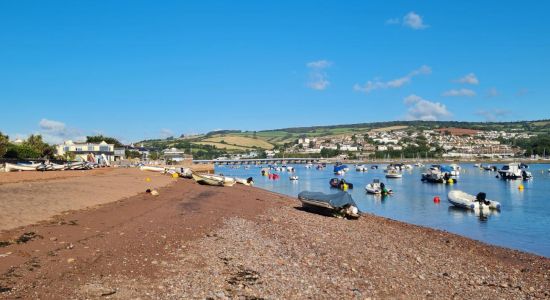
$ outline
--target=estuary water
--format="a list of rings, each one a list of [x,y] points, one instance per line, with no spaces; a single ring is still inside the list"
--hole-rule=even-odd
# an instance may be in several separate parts
[[[380,164],[378,169],[370,169],[371,164],[367,164],[368,172],[355,171],[355,165],[348,165],[350,169],[344,176],[334,176],[332,164],[325,169],[307,168],[303,165],[292,165],[295,169],[295,173],[277,172],[281,178],[273,181],[262,175],[259,166],[240,167],[226,166],[216,166],[216,173],[244,178],[253,177],[256,187],[295,197],[300,192],[305,190],[334,193],[338,191],[329,187],[329,180],[335,177],[342,178],[354,184],[354,189],[349,191],[362,212],[366,212],[400,221],[447,231],[491,244],[507,247],[550,257],[550,181],[549,164],[530,164],[528,171],[532,172],[534,178],[528,181],[516,180],[508,181],[495,178],[497,173],[476,168],[471,164],[460,164],[462,169],[456,183],[451,185],[426,183],[420,181],[424,167],[415,167],[411,170],[403,170],[403,177],[399,179],[387,179],[383,170],[387,165]],[[486,216],[479,216],[472,211],[456,208],[447,202],[447,193],[454,189],[458,189],[474,195],[480,192],[485,192],[488,199],[499,201],[502,206],[500,212],[493,212]],[[392,196],[383,197],[367,194],[364,187],[376,178],[380,179],[395,192]],[[288,180],[290,175],[298,175],[300,180],[294,181]],[[441,197],[441,203],[434,203],[434,196]]]

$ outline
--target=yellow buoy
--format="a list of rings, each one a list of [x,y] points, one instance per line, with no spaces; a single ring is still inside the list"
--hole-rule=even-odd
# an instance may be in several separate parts
[[[144,180],[146,180],[146,182],[150,182],[152,180],[148,177]]]
[[[177,173],[173,173],[172,176],[174,178],[178,178],[179,176],[179,174]]]
[[[519,185],[518,188],[519,190],[523,190],[524,188],[524,186],[523,185]]]

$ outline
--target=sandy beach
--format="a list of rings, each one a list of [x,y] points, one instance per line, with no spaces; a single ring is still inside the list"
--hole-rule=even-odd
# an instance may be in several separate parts
[[[47,299],[225,299],[230,298],[253,299],[375,299],[396,298],[403,299],[444,298],[521,299],[550,297],[550,259],[521,252],[488,245],[452,234],[390,220],[367,214],[355,221],[335,218],[303,210],[295,199],[251,187],[237,186],[230,188],[202,186],[185,179],[176,179],[130,169],[121,169],[79,177],[70,177],[45,180],[6,183],[1,185],[2,221],[10,214],[3,211],[12,208],[13,220],[3,223],[4,228],[34,223],[13,229],[5,230],[0,234],[0,298]],[[160,195],[156,197],[143,192],[148,175],[159,189]],[[32,217],[27,218],[23,208],[30,209]],[[58,201],[48,201],[54,194]]]

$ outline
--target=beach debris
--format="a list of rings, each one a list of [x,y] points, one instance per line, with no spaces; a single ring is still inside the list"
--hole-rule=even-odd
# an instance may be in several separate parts
[[[12,288],[1,286],[0,287],[0,293],[3,293],[8,292],[12,290]]]
[[[242,286],[253,285],[257,283],[257,282],[260,278],[260,274],[257,272],[253,270],[247,269],[240,269],[235,275],[230,278],[227,282],[232,285]]]
[[[151,193],[151,195],[156,196],[160,195],[158,194],[160,193],[156,190],[152,190]]]
[[[38,235],[34,232],[27,232],[25,233],[24,233],[15,240],[15,241],[17,244],[21,244],[26,243],[34,239],[38,238],[42,238],[42,236]]]
[[[11,243],[10,241],[0,241],[0,248],[9,246]]]
[[[151,178],[148,177],[144,180],[147,182],[151,182]]]
[[[67,261],[67,263],[73,263],[77,260],[74,258],[68,258]]]

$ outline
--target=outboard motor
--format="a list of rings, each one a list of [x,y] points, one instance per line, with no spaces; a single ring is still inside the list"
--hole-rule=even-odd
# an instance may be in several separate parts
[[[487,193],[482,192],[478,193],[476,197],[476,201],[480,203],[481,204],[489,205],[490,203],[490,202],[486,200],[486,194]]]

